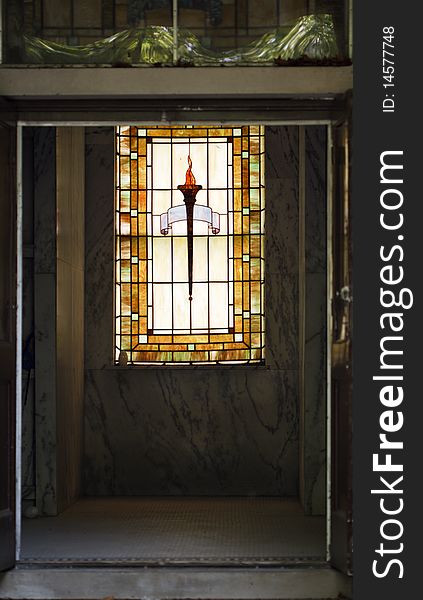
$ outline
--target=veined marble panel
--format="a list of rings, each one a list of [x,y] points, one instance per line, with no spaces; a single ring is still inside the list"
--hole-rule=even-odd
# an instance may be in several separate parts
[[[52,127],[39,127],[34,130],[34,255],[34,263],[35,273],[54,273],[56,257],[56,209],[55,196],[56,192],[55,163],[56,158],[55,143],[56,130]]]
[[[86,128],[86,153],[85,157],[86,175],[85,196],[86,200],[85,213],[85,274],[86,279],[85,294],[85,367],[98,369],[110,366],[114,358],[114,346],[113,342],[114,320],[113,308],[114,304],[114,175],[115,168],[114,161],[115,128],[111,127],[105,128]]]
[[[293,371],[275,371],[264,369],[220,368],[175,369],[163,368],[130,369],[117,367],[113,369],[86,372],[85,455],[85,492],[89,495],[164,494],[297,495],[298,441],[297,373]]]
[[[326,242],[327,188],[326,184],[327,134],[325,126],[305,127],[306,159],[305,164],[306,180],[305,185],[306,203],[305,207],[306,219],[306,236],[305,240],[306,272],[326,272]]]

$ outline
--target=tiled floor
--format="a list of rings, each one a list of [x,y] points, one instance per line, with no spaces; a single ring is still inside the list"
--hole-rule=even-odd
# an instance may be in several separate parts
[[[210,561],[217,563],[241,559],[248,561],[278,560],[293,557],[323,559],[325,554],[325,517],[305,517],[297,501],[277,498],[167,497],[150,498],[86,498],[79,501],[59,516],[22,520],[22,547],[21,560],[110,560],[182,562]]]

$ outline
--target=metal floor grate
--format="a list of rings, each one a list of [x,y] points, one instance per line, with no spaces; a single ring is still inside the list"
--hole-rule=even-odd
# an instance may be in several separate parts
[[[23,520],[21,559],[25,561],[121,561],[130,563],[221,564],[263,562],[271,564],[295,557],[301,560],[325,560],[325,518],[304,516],[298,502],[294,500],[274,498],[171,497],[143,498],[84,498],[58,516]]]

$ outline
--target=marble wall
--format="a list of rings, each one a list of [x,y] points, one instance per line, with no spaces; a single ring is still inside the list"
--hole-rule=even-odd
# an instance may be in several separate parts
[[[130,494],[237,494],[294,496],[298,494],[298,439],[299,425],[298,378],[298,127],[276,127],[267,129],[266,254],[266,305],[267,333],[266,366],[210,367],[175,368],[169,367],[126,368],[112,366],[113,310],[113,129],[86,129],[86,312],[85,451],[84,488],[87,495]]]
[[[187,494],[298,495],[302,478],[304,508],[311,514],[325,512],[325,424],[326,162],[326,132],[324,127],[302,128],[305,153],[299,160],[300,131],[298,127],[266,127],[266,366],[202,367],[176,368],[168,367],[126,368],[113,366],[114,189],[114,128],[87,128],[85,132],[85,348],[84,452],[82,493],[90,495]],[[41,128],[34,132],[34,181],[35,221],[34,280],[36,357],[37,499],[44,512],[57,506],[55,472],[69,463],[57,445],[57,406],[50,401],[56,389],[52,374],[56,368],[57,344],[54,319],[57,246],[55,236],[56,156],[55,129]],[[303,170],[304,221],[300,240],[300,175]],[[299,288],[303,276],[304,314],[299,313]],[[82,324],[80,316],[64,311],[72,322]],[[304,324],[304,345],[300,345],[300,315]],[[299,272],[300,252],[305,253],[304,273]],[[24,459],[30,465],[32,452],[28,447]],[[32,415],[27,408],[28,438]],[[301,381],[301,365],[307,377]],[[81,246],[81,237],[72,244]],[[28,466],[28,485],[32,477]]]
[[[84,262],[83,243],[84,221],[84,130],[80,128],[46,128],[38,128],[33,131],[34,267],[35,411],[36,503],[39,513],[54,515],[70,504],[81,494],[81,479],[83,411],[83,293]],[[30,408],[24,405],[24,427],[29,426]],[[28,215],[29,194],[24,196],[25,210]],[[24,449],[23,455],[27,464],[31,453]],[[24,167],[31,169],[29,158]],[[27,273],[27,285],[31,281]],[[24,440],[29,442],[29,433]]]
[[[327,140],[326,127],[322,126],[304,127],[305,155],[304,166],[305,170],[304,191],[305,208],[304,213],[304,252],[305,256],[304,283],[304,346],[300,351],[304,360],[303,379],[300,388],[302,395],[304,443],[303,450],[303,471],[304,475],[303,506],[308,514],[325,514],[326,496],[326,362],[327,358],[326,345],[326,325],[327,315],[326,292],[326,221],[327,217],[326,204],[326,178]]]

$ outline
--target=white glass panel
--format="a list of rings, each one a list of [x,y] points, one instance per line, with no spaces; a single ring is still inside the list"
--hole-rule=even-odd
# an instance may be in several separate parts
[[[166,144],[153,145],[153,154],[152,158],[153,172],[153,189],[170,189],[171,185],[171,148],[170,143]]]
[[[228,328],[228,287],[226,283],[210,283],[210,324],[211,328]]]
[[[187,241],[185,237],[174,237],[172,241],[173,241],[173,275],[174,281],[179,282],[188,282],[188,273],[187,250]]]
[[[154,329],[168,329],[172,327],[172,284],[154,284],[153,289],[153,302],[154,324]]]
[[[208,234],[208,226],[207,222],[201,221],[194,221],[193,226],[193,230],[194,236],[204,236]]]
[[[209,143],[209,188],[227,188],[227,143]]]
[[[174,329],[189,329],[190,323],[190,306],[188,284],[186,283],[175,283],[173,286],[173,297],[174,319]]]
[[[203,237],[194,238],[193,249],[193,281],[207,281],[208,275],[207,271],[208,271],[207,238]]]
[[[227,204],[228,200],[227,195],[227,190],[209,190],[209,205],[213,211],[220,213],[221,215],[227,213]]]
[[[223,236],[227,237],[227,223],[228,219],[227,215],[221,215],[219,221],[219,229],[220,233],[216,235]]]
[[[171,282],[171,239],[166,237],[153,238],[153,282]]]
[[[210,281],[227,281],[227,276],[228,259],[227,254],[227,238],[225,237],[214,236],[209,238],[209,252],[210,274]]]
[[[161,234],[161,227],[160,216],[158,215],[154,215],[153,218],[153,236],[163,236],[163,234]]]
[[[187,226],[186,219],[185,221],[181,221],[177,222],[172,225],[172,232],[173,236],[184,236],[186,239],[187,231]]]
[[[153,214],[159,215],[166,212],[171,206],[171,191],[153,191],[153,197],[152,210]]]
[[[194,330],[204,329],[208,329],[209,326],[208,321],[208,287],[207,283],[193,283],[193,298],[191,302],[192,314],[192,326]]]

